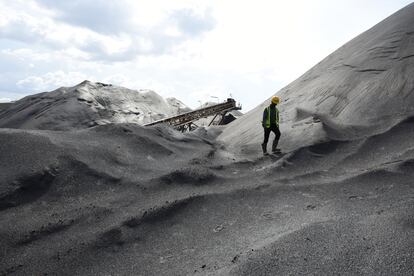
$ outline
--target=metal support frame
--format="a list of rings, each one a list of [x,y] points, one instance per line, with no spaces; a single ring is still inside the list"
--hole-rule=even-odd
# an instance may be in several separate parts
[[[219,116],[221,117],[219,121],[216,125],[221,125],[223,122],[228,111],[224,111],[221,113],[219,113],[215,115],[208,125],[208,126],[215,125],[214,122],[218,115]]]
[[[213,118],[208,125],[209,126],[212,124],[218,115],[217,113]]]
[[[211,125],[218,115],[221,115],[222,117],[219,123],[223,122],[225,114],[232,110],[240,110],[242,106],[238,105],[237,107],[235,100],[229,97],[226,102],[199,109],[171,117],[159,120],[145,125],[146,126],[150,126],[163,123],[166,123],[176,128],[181,131],[192,130],[192,125],[194,125],[194,128],[199,127],[193,123],[202,118],[206,118],[210,116],[215,115],[213,119],[210,123],[209,126]]]

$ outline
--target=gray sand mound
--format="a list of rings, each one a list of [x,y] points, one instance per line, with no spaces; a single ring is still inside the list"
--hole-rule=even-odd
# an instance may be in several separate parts
[[[135,123],[140,125],[184,112],[190,109],[176,98],[170,98],[164,99],[153,91],[147,90],[136,91],[121,87],[96,82],[85,81],[73,87],[63,87],[51,92],[46,92],[34,95],[28,96],[7,106],[6,108],[0,108],[0,127],[7,128],[61,130],[82,129],[98,125],[102,125],[112,123]]]

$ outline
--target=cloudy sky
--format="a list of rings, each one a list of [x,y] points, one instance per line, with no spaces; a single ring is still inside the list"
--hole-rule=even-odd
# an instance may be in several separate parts
[[[0,101],[15,100],[29,94],[52,90],[62,86],[72,86],[86,79],[119,85],[134,89],[151,89],[166,97],[173,96],[194,108],[201,102],[222,99],[231,95],[242,103],[245,111],[252,108],[299,76],[323,58],[354,37],[411,2],[400,0],[323,0],[283,1],[177,0],[70,0],[0,0]]]

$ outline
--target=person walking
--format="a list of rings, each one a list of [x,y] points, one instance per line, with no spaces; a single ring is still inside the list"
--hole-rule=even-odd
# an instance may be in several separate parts
[[[277,147],[281,134],[279,128],[279,111],[277,107],[281,99],[277,96],[273,96],[271,99],[271,104],[264,109],[263,116],[262,125],[264,129],[264,140],[262,146],[263,154],[267,156],[267,145],[269,138],[271,132],[274,132],[275,136],[272,146],[272,153],[278,153],[282,152]]]

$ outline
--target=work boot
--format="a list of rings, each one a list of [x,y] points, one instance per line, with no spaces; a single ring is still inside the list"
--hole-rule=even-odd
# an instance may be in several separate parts
[[[263,154],[266,155],[267,153],[267,145],[263,143],[262,145],[261,143]]]
[[[271,153],[276,154],[280,154],[281,153],[281,149],[277,148],[271,151],[273,152]]]
[[[277,148],[278,140],[274,140],[272,146],[272,151],[273,153],[278,152],[280,152],[280,149]]]

